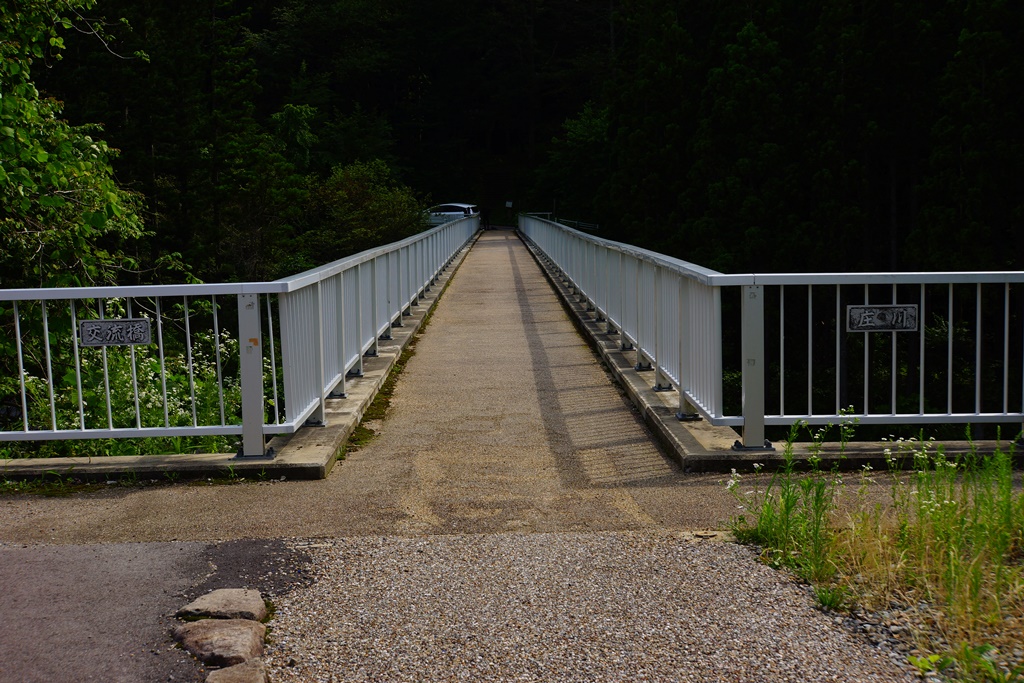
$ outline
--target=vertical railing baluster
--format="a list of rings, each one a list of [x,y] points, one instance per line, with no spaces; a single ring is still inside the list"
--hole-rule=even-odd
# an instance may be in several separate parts
[[[129,346],[129,351],[131,366],[131,371],[133,390],[133,395],[135,414],[135,423],[137,429],[141,429],[141,411],[140,394],[138,384],[137,358],[135,344]],[[133,298],[126,298],[126,311],[129,318],[133,318]]]
[[[112,404],[110,391],[109,372],[107,349],[105,345],[101,347],[101,358],[103,374],[108,429],[113,429],[112,410]],[[98,320],[105,320],[104,299],[97,299],[98,309]]]
[[[56,431],[57,427],[57,408],[53,393],[53,362],[50,355],[50,329],[49,316],[46,309],[46,302],[43,300],[43,337],[46,347],[46,387],[49,392],[50,402],[50,428]],[[81,419],[84,426],[85,422],[84,414]]]
[[[785,307],[785,285],[779,285],[779,337],[780,359],[779,382],[779,415],[785,415]]]
[[[278,389],[276,355],[276,347],[274,329],[274,317],[272,312],[270,295],[266,295],[268,328],[270,345],[270,353],[272,388],[272,393],[274,405],[274,410],[275,424],[280,424],[281,420],[280,415]],[[279,303],[279,319],[280,317],[280,301]]]
[[[192,421],[193,427],[198,426],[194,374],[194,368],[191,336],[190,331],[190,314],[188,296],[183,296],[185,334],[186,360],[188,369],[189,389],[191,404]],[[262,396],[262,386],[260,393]]]
[[[926,355],[926,285],[922,283],[920,286],[920,308],[918,321],[919,329],[919,414],[923,415],[925,412],[925,377]]]
[[[344,271],[337,274],[337,290],[338,304],[337,309],[338,313],[336,321],[337,334],[339,341],[341,361],[340,366],[340,383],[334,387],[331,395],[336,398],[347,398],[347,383],[346,368],[345,339],[347,321],[344,314],[345,310],[344,304],[345,300]],[[323,386],[323,380],[321,380],[321,386]],[[322,422],[326,423],[325,417]]]
[[[354,268],[355,292],[355,307],[354,305],[357,344],[356,345],[356,363],[352,371],[355,376],[363,376],[363,338],[362,303],[361,268],[362,264],[357,264]],[[344,365],[341,370],[344,372]],[[345,309],[341,307],[342,312]]]
[[[371,315],[372,337],[371,346],[368,352],[371,357],[376,357],[379,353],[379,336],[380,328],[378,314],[378,301],[379,297],[378,276],[378,257],[374,257],[370,262],[371,296]]]
[[[222,371],[222,361],[220,347],[220,336],[218,316],[218,304],[216,294],[211,295],[211,301],[213,320],[213,343],[215,355],[217,385],[218,393],[218,400],[220,423],[222,426],[226,424]],[[269,311],[269,294],[268,296],[268,313]]]
[[[26,375],[24,364],[24,359],[18,302],[16,300],[12,302],[13,304],[13,311],[15,327],[16,345],[19,373],[19,380],[21,395],[22,413],[23,431],[30,432],[28,406],[27,398]],[[74,336],[74,325],[71,332]]]
[[[838,415],[843,407],[841,404],[841,369],[843,360],[841,357],[841,335],[845,333],[845,326],[842,321],[841,302],[841,285],[836,283],[835,324],[835,411]]]
[[[982,286],[980,282],[976,286],[976,324],[975,347],[975,414],[981,414],[981,390],[982,330]]]
[[[78,335],[77,313],[74,299],[70,303],[72,322],[72,336],[75,365],[76,385],[78,400],[79,428],[84,431],[86,427],[83,390],[81,374],[81,360]],[[54,399],[54,390],[48,327],[48,315],[46,303],[44,300],[42,310],[47,366],[52,429],[57,430],[56,413]]]
[[[947,349],[947,414],[953,414],[953,334],[954,316],[953,283],[948,283],[948,290]]]
[[[864,350],[863,365],[864,369],[863,384],[864,415],[870,414],[869,386],[870,368],[869,364],[870,346],[870,332],[863,332],[863,346]],[[864,304],[866,307],[869,303],[869,284],[864,284]]]
[[[1003,350],[1003,411],[1004,414],[1009,412],[1009,348],[1010,338],[1009,334],[1010,320],[1010,287],[1009,283],[1005,283],[1004,288],[1004,327]]]
[[[897,413],[897,393],[896,389],[897,367],[897,335],[896,331],[890,331],[891,343],[891,369],[890,373],[891,379],[891,390],[890,394],[891,406],[891,415],[895,416]],[[894,282],[892,286],[892,294],[891,301],[894,306],[898,303],[897,294],[897,286]]]
[[[157,321],[157,326],[158,348],[162,398],[163,404],[164,426],[169,428],[169,411],[167,390],[165,360],[164,350],[162,314],[161,303],[161,297],[157,296],[155,299],[155,306]]]
[[[813,285],[807,285],[807,307],[808,311],[807,320],[807,415],[810,416],[814,415],[813,399],[813,291]]]

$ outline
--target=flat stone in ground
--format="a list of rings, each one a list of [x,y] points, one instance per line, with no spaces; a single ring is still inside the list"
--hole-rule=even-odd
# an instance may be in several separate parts
[[[213,671],[207,676],[206,683],[270,683],[269,675],[265,666],[261,661],[254,660],[226,668]]]
[[[210,617],[220,619],[244,619],[256,621],[261,621],[267,617],[267,610],[262,596],[259,591],[251,589],[231,588],[215,590],[202,596],[177,611],[178,618],[197,617]]]
[[[266,629],[263,624],[255,621],[236,619],[207,619],[200,621],[183,624],[175,629],[173,638],[198,659],[208,665],[228,667],[258,658],[263,655],[263,645]]]

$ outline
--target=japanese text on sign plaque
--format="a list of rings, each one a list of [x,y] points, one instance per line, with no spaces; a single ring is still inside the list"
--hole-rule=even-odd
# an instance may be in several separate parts
[[[912,305],[864,305],[847,307],[847,332],[896,331],[918,331],[918,305]]]
[[[151,343],[150,322],[148,318],[129,319],[94,320],[80,322],[80,343],[86,347],[125,345],[147,345]]]

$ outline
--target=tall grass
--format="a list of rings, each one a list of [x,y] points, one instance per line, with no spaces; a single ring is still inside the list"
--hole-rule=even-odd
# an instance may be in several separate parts
[[[807,470],[800,472],[792,455],[798,426],[792,430],[784,452],[784,463],[764,487],[744,492],[737,474],[728,483],[752,517],[739,516],[733,530],[739,540],[764,546],[764,558],[814,584],[820,602],[831,607],[849,601],[869,610],[926,605],[916,638],[923,651],[949,656],[961,680],[1024,680],[1024,663],[1019,653],[1024,645],[1024,496],[1012,466],[1014,453],[1001,450],[983,456],[974,449],[964,456],[948,456],[941,447],[917,439],[897,440],[886,449],[889,489],[885,502],[868,502],[874,474],[866,467],[853,509],[840,512],[838,502],[844,486],[837,472],[820,472],[813,447]],[[1005,666],[992,663],[1002,656]]]

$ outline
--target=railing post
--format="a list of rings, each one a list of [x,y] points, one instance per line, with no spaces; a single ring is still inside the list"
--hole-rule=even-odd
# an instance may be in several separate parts
[[[263,365],[261,347],[261,319],[258,294],[238,294],[238,311],[240,346],[240,374],[242,409],[242,445],[238,457],[266,457],[266,453],[263,430],[264,414]]]
[[[693,383],[693,379],[690,375],[692,365],[686,361],[687,355],[692,353],[690,346],[693,337],[691,312],[690,307],[690,281],[680,275],[678,279],[678,308],[677,331],[678,353],[678,384],[679,402],[676,417],[682,421],[695,421],[700,419],[698,412],[686,396],[686,388]]]
[[[765,403],[764,380],[764,291],[762,285],[745,285],[742,292],[741,355],[743,361],[742,372],[742,408],[744,421],[742,446],[738,441],[735,447],[760,450],[771,447],[765,440],[764,419]]]
[[[668,391],[672,389],[671,383],[663,371],[663,367],[666,363],[663,352],[664,348],[662,336],[663,332],[664,313],[662,309],[663,302],[662,289],[662,268],[655,264],[654,291],[654,360],[653,364],[655,372],[654,391]]]
[[[377,357],[379,352],[379,327],[378,304],[379,295],[378,278],[379,278],[377,265],[378,257],[374,257],[370,262],[371,276],[371,324],[373,332],[373,339],[371,347],[366,354],[371,357]]]

